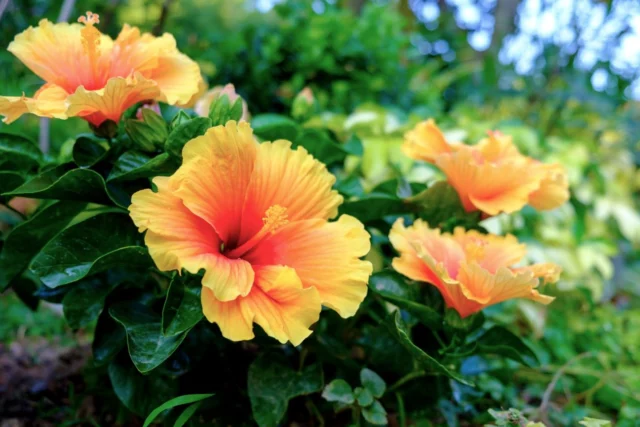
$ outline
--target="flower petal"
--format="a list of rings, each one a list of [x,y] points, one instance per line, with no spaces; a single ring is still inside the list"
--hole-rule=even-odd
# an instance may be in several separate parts
[[[509,267],[521,261],[526,254],[526,245],[518,242],[517,238],[512,235],[500,236],[480,233],[474,230],[465,230],[458,226],[454,231],[453,237],[465,251],[467,260],[474,260],[481,266],[493,274],[501,267]]]
[[[242,218],[242,228],[241,241],[248,239],[257,233],[263,226],[262,218],[269,207],[276,205],[286,208],[289,222],[314,218],[325,219],[334,218],[343,199],[332,187],[336,178],[329,172],[324,164],[316,160],[302,147],[292,150],[290,141],[279,140],[274,142],[266,142],[259,145],[253,173],[247,191]]]
[[[456,277],[460,263],[464,258],[464,250],[447,234],[442,235],[438,229],[430,229],[424,221],[418,219],[410,227],[405,227],[403,218],[399,218],[394,224],[389,235],[389,239],[400,256],[393,259],[392,264],[395,270],[413,280],[428,282],[438,287],[441,280],[436,273],[436,265],[441,264],[449,277]],[[429,259],[425,263],[425,257]]]
[[[540,165],[545,171],[545,177],[541,180],[540,187],[529,195],[528,203],[533,207],[539,210],[549,210],[557,208],[566,202],[569,198],[568,180],[567,173],[563,166],[556,164],[541,165]]]
[[[81,116],[97,127],[106,120],[118,121],[124,111],[138,102],[154,99],[159,96],[159,90],[157,85],[154,81],[145,79],[140,73],[126,78],[120,77],[110,78],[103,89],[95,90],[87,90],[81,86],[68,98],[69,103],[68,116]]]
[[[253,137],[251,127],[245,122],[237,123],[230,121],[224,126],[219,126],[209,129],[206,134],[189,141],[183,149],[183,164],[171,178],[170,182],[175,194],[179,196],[190,210],[212,225],[226,246],[232,247],[237,244],[240,230],[243,202],[254,166],[257,145]]]
[[[79,85],[91,89],[97,89],[103,87],[108,77],[108,73],[110,58],[113,42],[110,37],[101,34],[99,38],[99,54],[97,58],[96,71],[92,68],[90,60],[83,47],[81,31],[84,27],[79,24],[58,23],[54,24],[44,18],[39,23],[38,27],[30,27],[16,36],[7,49],[37,75],[47,82],[55,84],[63,88],[69,93],[73,93]]]
[[[4,122],[9,123],[13,122],[23,114],[28,113],[43,117],[47,117],[61,119],[67,119],[66,110],[67,110],[66,99],[68,95],[66,91],[62,88],[53,84],[45,84],[36,93],[33,98],[21,97],[6,97],[0,96],[0,114],[5,116]]]
[[[416,125],[412,130],[408,131],[405,135],[405,140],[401,148],[404,154],[411,158],[418,160],[422,160],[429,163],[435,163],[437,158],[440,154],[453,152],[453,150],[446,140],[444,136],[431,118]]]
[[[205,288],[202,294],[203,311],[208,320],[219,325],[223,336],[234,341],[253,339],[252,322],[259,324],[267,334],[275,338],[282,343],[289,341],[294,345],[298,345],[311,334],[310,326],[318,320],[321,309],[320,297],[317,290],[313,288],[304,289],[300,280],[293,269],[281,266],[269,266],[256,269],[255,284],[250,294],[245,297],[240,297],[233,301],[225,302],[218,301],[212,292]]]
[[[249,293],[254,279],[254,274],[250,264],[242,260],[231,260],[220,254],[220,240],[211,226],[188,209],[178,197],[171,192],[169,185],[169,178],[158,177],[153,180],[158,188],[157,194],[148,189],[137,192],[132,196],[132,204],[129,209],[131,217],[141,232],[147,230],[145,241],[158,268],[163,271],[179,270],[183,268],[192,273],[197,273],[201,269],[206,269],[202,282],[204,286],[210,288],[220,300],[227,301]]]
[[[319,293],[322,304],[337,311],[342,317],[353,316],[366,295],[368,279],[372,272],[372,263],[358,259],[370,251],[370,237],[358,219],[343,214],[336,222],[328,222],[318,219],[291,222],[279,229],[246,255],[245,258],[254,265],[285,265],[295,269],[305,288],[315,287]]]

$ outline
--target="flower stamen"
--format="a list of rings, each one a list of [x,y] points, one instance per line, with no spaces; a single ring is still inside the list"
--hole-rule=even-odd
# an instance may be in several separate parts
[[[286,208],[279,205],[273,205],[266,210],[265,215],[262,219],[264,226],[253,237],[240,246],[228,252],[226,256],[230,258],[238,258],[245,254],[253,248],[269,234],[274,234],[276,230],[289,223]]]
[[[78,22],[85,24],[84,28],[81,31],[83,49],[85,53],[89,58],[90,65],[93,73],[95,75],[97,68],[97,61],[100,51],[100,41],[101,33],[94,25],[100,22],[98,14],[95,14],[90,11],[86,11],[86,16],[82,16],[78,18]]]

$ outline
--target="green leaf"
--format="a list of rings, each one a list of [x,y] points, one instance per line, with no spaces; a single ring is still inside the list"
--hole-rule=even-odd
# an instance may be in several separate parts
[[[107,179],[107,182],[114,181],[127,181],[158,176],[168,176],[174,173],[179,165],[177,161],[167,153],[163,153],[157,156],[152,158],[145,154],[135,151],[128,151],[119,157],[115,163]]]
[[[23,184],[25,180],[21,175],[15,172],[4,171],[0,171],[0,194],[6,193],[11,191]],[[4,202],[10,199],[0,196],[0,203]]]
[[[22,302],[30,309],[34,311],[36,310],[39,304],[39,298],[35,294],[37,290],[37,286],[35,282],[29,278],[22,276],[24,277],[19,277],[12,281],[11,285],[12,289]]]
[[[0,169],[4,171],[9,170],[32,170],[38,168],[43,159],[42,154],[37,146],[31,141],[24,137],[3,132],[0,132]]]
[[[330,165],[336,163],[343,162],[348,153],[343,147],[343,146],[332,139],[326,131],[315,129],[307,129],[302,131],[296,139],[294,144],[297,146],[303,146],[312,156],[326,165]]]
[[[16,226],[7,237],[0,253],[0,291],[4,290],[16,276],[28,267],[34,256],[55,236],[71,222],[87,205],[83,203],[73,202],[58,202],[39,211],[32,217]]]
[[[408,208],[403,201],[397,197],[381,193],[370,193],[365,196],[357,200],[347,201],[340,206],[340,214],[346,214],[354,216],[364,223],[380,219],[388,215],[399,215],[408,212]]]
[[[313,393],[321,390],[323,385],[323,374],[320,365],[311,365],[298,372],[294,371],[281,360],[269,354],[263,354],[254,361],[249,368],[248,377],[248,392],[255,421],[261,427],[269,427],[276,426],[286,413],[289,400],[297,396]]]
[[[372,393],[368,389],[361,387],[356,387],[354,391],[354,395],[359,405],[362,407],[368,406],[372,404],[374,400]]]
[[[148,372],[157,367],[170,357],[186,337],[188,331],[176,336],[166,337],[162,335],[161,324],[161,316],[142,304],[134,301],[125,301],[116,304],[109,309],[110,315],[125,328],[127,336],[127,343],[129,354],[136,368],[142,373]]]
[[[341,379],[335,379],[326,385],[322,393],[322,397],[326,400],[330,402],[339,402],[345,404],[352,404],[355,400],[354,392],[352,388],[345,380]]]
[[[141,416],[145,416],[151,412],[155,407],[173,397],[177,392],[178,388],[175,380],[162,375],[143,375],[137,371],[130,361],[119,357],[108,365],[108,374],[114,391],[119,400],[131,411]]]
[[[212,394],[191,394],[189,395],[185,395],[174,398],[164,403],[153,410],[148,416],[145,420],[143,427],[149,426],[162,412],[174,407],[197,402],[201,401],[214,395]]]
[[[396,274],[391,272],[379,272],[370,277],[369,286],[374,292],[387,301],[408,312],[417,318],[422,323],[434,329],[442,329],[442,316],[435,310],[431,307],[411,300],[417,296],[405,283],[403,279]]]
[[[363,386],[372,393],[373,396],[377,398],[381,398],[384,393],[386,389],[386,384],[384,380],[377,374],[373,371],[367,368],[363,368],[360,373],[360,379]]]
[[[108,192],[106,185],[102,176],[93,170],[76,168],[70,170],[68,165],[62,165],[52,169],[48,170],[33,178],[14,190],[3,195],[12,197],[19,196],[41,199],[50,199],[92,202],[100,204],[115,204],[124,208],[128,207],[128,202],[121,198],[117,198]]]
[[[464,379],[457,373],[452,371],[434,358],[415,345],[411,340],[407,329],[403,322],[399,311],[396,311],[395,314],[391,314],[385,321],[386,326],[394,335],[397,340],[401,344],[410,352],[414,359],[426,368],[446,376],[466,385],[472,385],[472,383]]]
[[[147,152],[153,152],[162,147],[167,139],[169,131],[167,124],[161,116],[149,108],[141,108],[142,120],[132,119],[126,120],[124,126],[126,132],[129,136],[137,149]]]
[[[386,425],[388,424],[386,411],[379,401],[375,400],[371,406],[366,407],[362,408],[362,414],[366,421],[372,424],[377,425]]]
[[[445,311],[445,318],[444,316],[445,325],[450,329],[464,331],[468,333],[474,331],[482,326],[484,322],[484,316],[481,312],[475,313],[471,315],[464,318],[461,318],[459,314],[455,309],[451,308],[447,308]]]
[[[162,326],[163,334],[167,336],[171,336],[179,334],[190,329],[198,323],[203,317],[202,305],[200,295],[202,287],[201,278],[197,276],[190,276],[188,279],[183,276],[176,275],[171,282],[164,305],[162,315]]]
[[[191,120],[192,117],[183,110],[179,110],[177,114],[172,118],[170,125],[170,129],[172,130],[176,128],[178,126],[182,124],[186,123]]]
[[[612,425],[611,421],[601,419],[597,419],[588,417],[586,417],[578,423],[586,427],[608,427],[612,426]]]
[[[538,364],[538,360],[535,353],[516,335],[504,327],[495,325],[476,340],[477,348],[477,353],[490,354],[497,354],[511,359],[521,363],[527,366],[532,366]]]
[[[195,413],[199,408],[203,402],[197,402],[187,407],[180,415],[176,420],[173,427],[181,427],[185,425]]]
[[[351,155],[362,156],[364,152],[363,147],[362,141],[358,138],[356,134],[352,134],[345,144],[343,146],[344,150]]]
[[[260,114],[252,118],[251,125],[255,134],[263,140],[272,141],[280,139],[284,139],[290,141],[296,141],[301,128],[296,122],[289,118],[281,115],[273,114]]]
[[[110,148],[106,141],[99,140],[84,136],[81,136],[76,140],[72,150],[72,157],[74,162],[81,168],[88,168],[94,165],[104,158]]]
[[[232,103],[228,95],[227,94],[223,94],[215,99],[210,106],[208,116],[211,120],[213,126],[224,125],[231,120],[238,121],[241,119],[243,112],[243,100],[239,97]]]
[[[72,329],[77,329],[86,326],[98,317],[103,309],[105,299],[114,286],[98,277],[93,277],[79,283],[70,290],[64,297],[62,302],[63,306],[63,311],[65,318]]]
[[[126,334],[122,326],[113,319],[105,309],[98,319],[94,333],[94,339],[92,343],[92,351],[94,364],[98,366],[104,365],[112,360],[126,345]]]
[[[48,287],[56,287],[77,281],[87,276],[121,265],[131,268],[144,268],[152,264],[146,248],[141,246],[142,242],[139,233],[127,214],[115,213],[105,213],[93,217],[67,228],[50,241],[35,258],[31,265],[31,271],[39,277]]]
[[[435,183],[425,190],[416,195],[405,200],[409,207],[413,210],[432,227],[440,227],[449,222],[454,222],[463,220],[473,223],[477,222],[481,219],[478,213],[467,213],[462,204],[456,190],[447,181],[440,181]]]
[[[187,142],[199,136],[204,135],[207,130],[212,126],[211,120],[207,117],[197,117],[183,123],[178,124],[169,134],[165,144],[165,150],[170,154],[178,158],[182,158],[182,149]]]

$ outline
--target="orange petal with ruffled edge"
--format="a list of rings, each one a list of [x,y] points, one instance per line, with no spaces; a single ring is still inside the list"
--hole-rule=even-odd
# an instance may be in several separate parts
[[[523,259],[526,254],[526,245],[518,242],[517,238],[510,234],[503,236],[484,234],[474,230],[465,230],[461,227],[456,227],[453,234],[453,237],[465,251],[466,255],[465,260],[474,260],[491,273],[495,273],[500,267],[509,266],[519,263]]]
[[[67,112],[68,116],[78,116],[82,117],[97,127],[106,120],[118,122],[123,112],[138,102],[155,99],[159,96],[159,90],[157,85],[154,81],[145,79],[140,73],[126,78],[120,77],[111,78],[103,89],[95,90],[87,90],[81,86],[73,94],[68,97],[69,106]]]
[[[521,157],[520,152],[514,144],[511,136],[505,135],[498,131],[488,131],[489,137],[480,141],[474,147],[481,155],[481,159],[485,162],[498,162],[510,158]]]
[[[406,133],[404,138],[404,142],[401,148],[404,154],[411,158],[418,160],[422,160],[431,163],[435,163],[438,156],[444,153],[449,153],[455,150],[449,145],[444,136],[431,118],[429,120],[419,123],[411,130]]]
[[[294,269],[300,278],[305,289],[313,287],[318,290],[322,304],[336,311],[343,317],[353,316],[367,293],[367,283],[373,267],[371,263],[360,259],[370,251],[370,237],[359,220],[347,215],[342,215],[337,221],[331,222],[315,219],[292,222],[279,228],[274,234],[267,237],[243,257],[254,265],[285,265]]]
[[[7,49],[12,53],[31,70],[45,81],[61,87],[69,93],[73,93],[79,86],[83,86],[89,90],[103,87],[107,80],[112,46],[114,41],[109,37],[100,33],[95,68],[91,66],[91,61],[82,44],[82,30],[86,27],[79,24],[58,23],[54,24],[43,18],[37,27],[31,27],[16,36]]]
[[[541,172],[537,169],[528,167],[528,163],[524,157],[510,158],[498,164],[487,163],[479,164],[475,158],[473,149],[466,146],[455,153],[439,156],[437,160],[437,164],[445,174],[448,180],[458,193],[464,206],[467,211],[480,210],[490,215],[496,215],[501,212],[510,213],[519,210],[528,203],[529,195],[540,186]]]
[[[240,259],[229,259],[220,254],[220,240],[211,226],[205,221],[193,213],[183,204],[182,200],[173,194],[169,185],[169,178],[157,177],[153,181],[159,190],[155,193],[151,190],[143,190],[134,194],[129,208],[131,217],[141,232],[146,230],[145,241],[151,256],[160,270],[165,271],[179,270],[183,268],[192,273],[197,273],[201,268],[206,270],[202,282],[203,286],[211,289],[219,300],[227,301],[249,293],[254,279],[254,273],[250,264]]]
[[[430,229],[424,221],[418,219],[410,227],[405,227],[403,218],[399,218],[393,225],[389,235],[390,241],[401,256],[393,259],[392,265],[395,270],[413,280],[427,282],[439,287],[441,280],[436,273],[437,265],[441,265],[449,276],[455,277],[461,261],[464,257],[464,252],[460,246],[447,235],[442,235],[439,229]],[[428,256],[428,262],[423,261]]]
[[[248,340],[254,337],[252,323],[258,323],[266,333],[284,344],[289,341],[294,345],[298,345],[311,334],[310,326],[318,320],[321,309],[320,296],[315,288],[304,288],[294,269],[282,266],[267,266],[256,268],[255,282],[250,294],[245,297],[240,297],[233,301],[223,302],[218,301],[212,292],[205,288],[201,297],[204,314],[210,322],[218,324],[224,337],[233,341]]]
[[[183,164],[169,180],[175,194],[180,197],[189,209],[204,219],[213,227],[227,247],[233,247],[238,244],[242,214],[245,197],[254,166],[257,148],[249,123],[229,121],[225,126],[217,126],[208,130],[205,134],[188,142],[183,149]]]
[[[559,164],[538,164],[544,171],[544,177],[541,181],[538,189],[530,194],[528,202],[531,206],[539,210],[549,210],[554,209],[562,205],[569,199],[568,178],[565,168]]]
[[[279,205],[286,209],[288,222],[314,218],[328,219],[336,216],[343,199],[332,187],[336,178],[329,172],[324,164],[316,160],[303,147],[291,150],[291,141],[279,140],[272,143],[266,142],[259,145],[254,168],[247,191],[242,216],[242,229],[240,241],[245,241],[256,234],[263,226],[262,218],[269,207]]]
[[[62,88],[53,84],[45,84],[36,93],[33,98],[21,97],[8,97],[0,96],[0,114],[5,116],[4,123],[10,123],[16,120],[23,114],[28,113],[43,117],[63,119],[67,119],[67,108],[66,99],[68,95],[66,91]]]

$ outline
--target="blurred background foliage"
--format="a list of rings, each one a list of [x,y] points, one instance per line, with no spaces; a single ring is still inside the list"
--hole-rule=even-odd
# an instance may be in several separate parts
[[[486,310],[487,318],[515,326],[544,361],[538,370],[504,362],[495,365],[483,360],[468,366],[467,375],[477,375],[479,389],[458,386],[454,401],[440,401],[439,408],[449,426],[484,408],[518,408],[528,415],[546,420],[552,425],[574,425],[585,415],[616,419],[619,426],[634,426],[640,418],[640,221],[638,210],[639,117],[640,5],[634,0],[419,0],[406,1],[322,0],[305,1],[185,0],[155,0],[107,1],[11,0],[1,2],[0,44],[7,46],[16,34],[43,17],[54,21],[67,14],[73,20],[87,9],[101,14],[101,29],[115,37],[124,22],[148,31],[173,33],[181,50],[198,61],[210,86],[233,83],[253,113],[288,112],[296,93],[310,86],[319,107],[305,126],[327,125],[339,136],[355,132],[364,144],[364,158],[348,158],[345,170],[362,172],[358,185],[365,190],[401,174],[416,182],[434,181],[440,177],[434,168],[407,160],[399,151],[403,133],[423,118],[434,117],[450,139],[474,142],[492,128],[511,134],[522,151],[543,161],[558,161],[568,168],[572,193],[571,202],[551,213],[539,214],[532,210],[484,221],[489,231],[515,234],[529,245],[531,260],[558,262],[564,269],[557,300],[548,308],[525,302],[511,302]],[[89,129],[81,120],[53,121],[43,137],[39,119],[28,115],[10,126],[0,125],[1,130],[51,139],[50,156],[56,156],[67,137]],[[7,51],[0,52],[0,94],[32,94],[40,81]],[[4,307],[11,323],[21,321],[16,309]],[[6,342],[16,338],[3,324],[2,339]],[[58,328],[38,328],[38,334],[60,333]],[[553,400],[544,395],[550,386]]]

